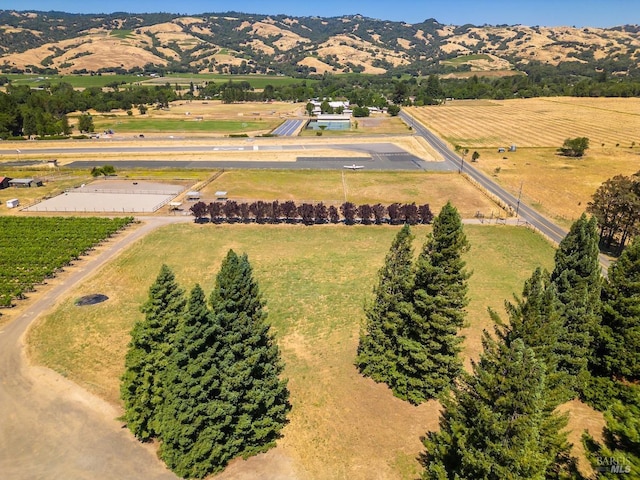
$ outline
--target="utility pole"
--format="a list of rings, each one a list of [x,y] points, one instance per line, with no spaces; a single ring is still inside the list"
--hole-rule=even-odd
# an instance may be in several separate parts
[[[521,183],[518,197],[517,204],[516,213],[516,217],[518,217],[519,209],[521,199],[523,183],[522,181]]]

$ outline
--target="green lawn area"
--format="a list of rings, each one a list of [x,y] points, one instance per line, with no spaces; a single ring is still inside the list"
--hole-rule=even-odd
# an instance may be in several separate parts
[[[194,119],[149,118],[107,117],[97,117],[93,118],[96,131],[111,129],[117,132],[133,132],[137,133],[152,132],[198,132],[221,133],[240,133],[261,130],[271,130],[281,123],[281,120],[273,119],[263,121],[213,120],[204,120],[198,121]]]
[[[59,306],[32,330],[28,341],[36,362],[46,364],[112,402],[118,402],[118,379],[121,374],[131,327],[143,316],[139,310],[163,262],[172,267],[180,284],[189,290],[198,281],[209,294],[221,261],[228,249],[247,253],[267,304],[268,314],[286,363],[285,374],[289,381],[293,411],[278,448],[315,479],[416,478],[420,470],[415,459],[422,450],[419,437],[437,426],[440,405],[433,401],[416,408],[393,397],[386,388],[360,376],[353,365],[364,304],[370,300],[377,272],[399,227],[208,225],[185,224],[168,226],[150,234],[100,270],[98,274],[60,300]],[[491,327],[486,307],[501,309],[503,301],[522,289],[522,283],[537,266],[551,267],[554,249],[546,240],[524,228],[500,226],[465,226],[472,248],[465,257],[471,271],[466,353],[474,357],[478,354],[482,329]],[[73,300],[90,293],[107,294],[109,301],[90,307],[76,307]],[[416,252],[421,248],[430,227],[414,227]]]

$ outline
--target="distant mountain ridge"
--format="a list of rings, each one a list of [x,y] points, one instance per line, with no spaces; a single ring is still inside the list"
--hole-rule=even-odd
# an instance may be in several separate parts
[[[432,18],[416,24],[373,19],[357,15],[334,17],[296,17],[284,15],[259,15],[230,12],[186,16],[165,13],[147,14],[116,13],[100,15],[26,11],[0,10],[0,70],[5,73],[20,72],[72,74],[77,73],[164,71],[238,73],[270,73],[302,76],[354,72],[377,74],[463,74],[468,71],[515,73],[533,62],[552,65],[568,64],[616,75],[640,75],[640,26],[628,25],[612,28],[576,28],[570,27],[445,25]]]

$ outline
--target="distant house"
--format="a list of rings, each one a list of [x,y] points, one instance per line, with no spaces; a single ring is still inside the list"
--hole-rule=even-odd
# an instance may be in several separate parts
[[[201,198],[201,193],[197,191],[188,191],[185,197],[187,201],[199,201]]]
[[[39,187],[43,185],[42,180],[30,178],[16,178],[9,180],[9,186],[17,188],[22,188]]]
[[[9,183],[11,179],[8,177],[0,177],[0,189],[4,189],[9,187]]]

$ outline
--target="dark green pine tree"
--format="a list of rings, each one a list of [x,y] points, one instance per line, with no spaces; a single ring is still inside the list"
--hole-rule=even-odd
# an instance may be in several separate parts
[[[166,390],[165,403],[162,409],[159,436],[162,441],[159,454],[172,471],[183,478],[202,478],[225,467],[236,454],[229,447],[228,442],[233,430],[231,423],[234,406],[221,400],[222,382],[223,376],[219,365],[227,347],[223,342],[223,330],[207,307],[204,291],[197,284],[191,292],[184,322],[174,335],[174,344],[166,374]]]
[[[617,261],[611,265],[608,271],[608,277],[603,289],[602,323],[598,333],[598,353],[597,357],[598,373],[615,377],[623,377],[630,381],[640,381],[640,236],[638,236],[623,252]]]
[[[246,255],[239,256],[230,250],[223,262],[210,298],[213,312],[223,331],[224,353],[220,366],[222,379],[220,399],[235,407],[230,419],[231,431],[226,441],[227,448],[236,455],[247,456],[266,451],[274,445],[287,421],[287,415],[291,408],[286,380],[279,379],[283,369],[279,350],[269,330],[258,285],[253,277],[252,269]]]
[[[391,379],[395,377],[397,358],[397,341],[403,318],[411,308],[410,298],[412,286],[413,266],[413,251],[412,244],[413,236],[409,226],[405,225],[397,234],[386,256],[384,264],[378,274],[378,283],[374,289],[374,299],[372,304],[368,305],[365,310],[366,319],[364,327],[360,333],[359,345],[355,363],[362,374],[369,377],[378,382],[383,382],[391,385]]]
[[[598,232],[595,218],[588,219],[584,213],[572,226],[569,233],[561,242],[555,256],[555,266],[550,278],[555,286],[562,306],[561,315],[563,322],[563,329],[558,348],[558,371],[564,372],[567,385],[575,394],[581,394],[589,380],[588,366],[594,355],[594,334],[598,330],[600,310],[600,300],[602,280],[601,269],[599,262]]]
[[[445,398],[443,402],[445,409],[440,420],[440,431],[428,433],[424,441],[426,452],[421,459],[425,468],[422,479],[492,480],[515,479],[539,479],[562,478],[572,467],[566,435],[560,432],[567,422],[566,416],[560,416],[552,412],[545,397],[546,391],[544,365],[536,359],[532,349],[526,347],[522,339],[516,339],[509,345],[495,342],[486,332],[483,339],[484,351],[479,362],[473,364],[473,375],[463,373],[460,382],[453,388],[452,397]]]
[[[613,479],[628,478],[638,478],[640,471],[640,387],[635,386],[631,393],[632,398],[628,398],[626,402],[616,400],[605,414],[606,426],[604,438],[604,444],[599,444],[587,434],[583,435],[583,442],[586,448],[587,455],[597,473],[597,478]]]
[[[467,281],[470,275],[465,269],[465,263],[461,257],[469,246],[457,209],[448,202],[434,220],[433,228],[416,262],[413,292],[413,307],[404,316],[398,342],[397,376],[391,385],[396,395],[414,404],[418,404],[435,397],[452,383],[462,370],[462,362],[459,355],[463,338],[458,332],[464,325],[468,286]]]
[[[123,418],[135,436],[144,441],[157,436],[159,419],[158,412],[164,401],[164,390],[163,381],[171,346],[172,338],[183,316],[186,302],[183,291],[176,282],[174,274],[167,265],[162,265],[159,275],[149,290],[149,298],[142,308],[145,318],[135,324],[131,334],[131,339],[125,361],[125,371],[121,380],[121,397],[124,403],[125,412]]]
[[[557,371],[558,359],[557,355],[558,343],[563,330],[563,324],[560,315],[561,306],[558,300],[555,287],[551,282],[548,273],[538,267],[524,285],[521,299],[516,298],[515,303],[505,302],[505,308],[509,317],[509,324],[504,324],[496,313],[491,310],[491,315],[497,325],[496,333],[508,346],[517,339],[522,339],[526,346],[532,349],[537,359],[545,365],[547,387],[549,392],[548,398],[553,406],[559,405],[568,395],[564,382],[564,376]]]

